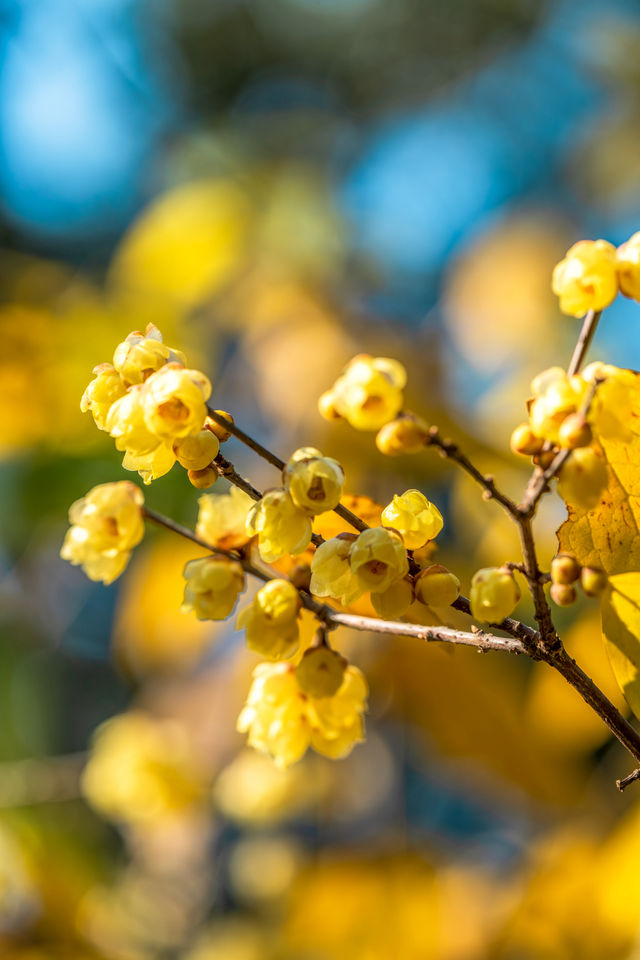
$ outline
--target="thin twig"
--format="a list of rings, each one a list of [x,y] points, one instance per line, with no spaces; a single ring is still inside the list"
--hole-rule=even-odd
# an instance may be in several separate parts
[[[272,465],[282,471],[286,465],[285,461],[269,450],[227,418],[207,405],[207,415],[218,424],[226,429],[239,440]],[[368,525],[361,518],[339,503],[334,509],[335,513],[360,532],[368,529]]]
[[[483,488],[485,499],[494,499],[498,502],[517,520],[518,508],[516,503],[498,489],[492,475],[482,473],[469,459],[451,439],[441,437],[439,430],[435,425],[429,429],[429,437],[425,442],[425,446],[433,446],[437,448],[442,456],[455,462]]]
[[[616,785],[621,792],[622,792],[630,785],[634,782],[640,779],[640,768],[636,768],[632,773],[625,777],[616,781]]]
[[[596,330],[602,311],[598,311],[590,310],[585,316],[583,322],[567,371],[570,377],[579,372]]]

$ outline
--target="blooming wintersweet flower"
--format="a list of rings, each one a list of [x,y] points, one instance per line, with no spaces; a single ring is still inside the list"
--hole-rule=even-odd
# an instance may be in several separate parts
[[[363,591],[384,592],[395,582],[404,578],[409,570],[406,548],[399,534],[381,527],[367,529],[358,535],[351,547],[349,560],[352,573],[356,576]]]
[[[331,597],[337,599],[346,607],[365,592],[360,582],[352,571],[349,556],[352,545],[358,537],[354,534],[343,533],[319,545],[314,553],[311,564],[310,592],[317,597]]]
[[[432,503],[418,489],[410,489],[399,495],[394,495],[393,500],[382,512],[382,522],[383,526],[392,528],[401,534],[405,546],[409,549],[417,549],[436,537],[443,528],[444,522],[441,514],[437,507]]]
[[[153,452],[157,448],[161,441],[146,425],[144,414],[144,385],[139,384],[132,387],[121,397],[112,404],[106,416],[106,428],[115,441],[116,448],[121,451],[127,451],[136,456],[145,456]]]
[[[219,452],[220,441],[209,429],[204,429],[194,436],[189,436],[176,440],[173,445],[174,452],[180,465],[188,470],[202,470],[210,465]]]
[[[284,470],[285,486],[296,506],[306,514],[312,516],[331,510],[338,505],[343,492],[344,472],[336,459],[325,457],[315,448],[305,447],[296,451],[289,460]]]
[[[113,403],[125,395],[127,387],[117,370],[110,363],[104,363],[95,367],[93,371],[96,376],[87,386],[82,396],[80,405],[82,412],[90,411],[98,428],[102,430],[107,430],[106,421],[107,415]]]
[[[299,644],[298,615],[301,603],[297,589],[286,579],[273,579],[266,583],[256,595],[251,605],[242,610],[237,619],[237,627],[246,629],[247,646],[252,650],[272,660],[281,660],[292,656]]]
[[[367,685],[361,672],[351,665],[345,669],[342,683],[334,695],[325,697],[313,697],[300,688],[296,674],[296,668],[290,664],[261,664],[256,669],[247,702],[238,719],[238,731],[248,733],[248,744],[261,752],[270,754],[278,767],[284,768],[298,761],[310,746],[323,755],[333,758],[345,757],[356,744],[364,739],[363,715],[366,709]]]
[[[211,393],[211,383],[201,371],[187,369],[178,363],[168,363],[146,381],[143,390],[143,404],[144,420],[148,430],[160,439],[170,440],[197,435],[203,427],[207,415],[206,402]]]
[[[273,562],[288,554],[297,555],[306,549],[311,539],[312,528],[310,519],[295,504],[285,489],[278,488],[267,492],[249,511],[246,521],[246,531],[249,536],[258,536],[258,546],[261,557],[266,562]]]
[[[129,384],[141,383],[168,362],[175,361],[185,364],[185,357],[180,351],[172,350],[162,342],[162,334],[153,324],[149,324],[144,334],[136,331],[128,335],[123,342],[118,345],[114,353],[113,364],[115,368],[124,380]]]
[[[614,300],[618,290],[618,279],[615,246],[601,239],[596,241],[584,240],[573,245],[567,252],[564,259],[558,263],[554,269],[552,279],[552,290],[560,299],[560,308],[563,313],[579,318],[590,310],[602,310]]]
[[[190,561],[186,564],[183,573],[186,582],[183,603],[180,609],[184,612],[194,612],[199,620],[224,620],[233,612],[239,595],[245,588],[245,574],[240,564],[224,557],[211,556]]]
[[[97,485],[83,497],[72,504],[69,511],[70,526],[59,555],[74,565],[80,565],[90,579],[109,583],[116,579],[125,568],[132,548],[139,543],[145,533],[142,509],[144,501],[143,494],[137,486],[127,481]]]

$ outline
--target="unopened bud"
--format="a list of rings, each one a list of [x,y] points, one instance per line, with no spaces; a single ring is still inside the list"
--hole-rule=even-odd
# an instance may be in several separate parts
[[[552,583],[550,590],[550,595],[555,604],[559,606],[569,606],[576,602],[577,596],[576,590],[574,586],[569,584]]]
[[[600,568],[588,567],[583,567],[581,573],[581,584],[584,594],[589,597],[596,597],[603,593],[607,586],[608,582],[608,578],[606,572]]]
[[[458,578],[442,564],[434,564],[419,573],[415,581],[415,591],[416,599],[427,606],[443,607],[451,605],[459,596],[460,582]]]
[[[405,412],[380,428],[376,437],[376,444],[380,452],[389,456],[418,453],[423,449],[428,438],[428,426],[424,420],[411,412]]]
[[[544,439],[535,435],[528,423],[523,423],[514,429],[511,435],[510,444],[512,451],[515,453],[527,456],[532,456],[540,453],[544,445]]]
[[[188,478],[192,485],[199,489],[206,489],[212,486],[216,481],[218,477],[217,470],[210,466],[208,466],[203,469],[197,470],[188,470]]]
[[[225,442],[233,435],[231,433],[226,427],[219,423],[209,416],[206,421],[206,426],[218,439],[220,443]],[[222,410],[216,410],[213,412],[225,418],[232,424],[234,423],[234,419],[232,415],[226,411]]]
[[[581,571],[581,566],[575,558],[569,554],[564,553],[554,557],[551,562],[550,569],[551,579],[553,583],[566,585],[574,582],[580,577]]]
[[[588,446],[591,442],[593,438],[592,430],[582,414],[575,413],[566,417],[562,423],[559,430],[559,442],[562,447],[571,449],[575,448]]]

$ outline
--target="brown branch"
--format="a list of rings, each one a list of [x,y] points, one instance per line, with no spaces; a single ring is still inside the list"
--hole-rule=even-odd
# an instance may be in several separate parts
[[[286,465],[284,461],[246,433],[233,422],[207,405],[208,416],[260,456],[272,465],[282,471]],[[368,529],[368,525],[360,518],[342,504],[338,504],[334,509],[335,513],[360,532]],[[235,479],[231,482],[239,484]],[[224,475],[231,479],[229,475],[225,473]]]
[[[640,779],[640,768],[636,768],[632,773],[625,777],[616,781],[616,785],[621,793],[630,785],[634,782]]]
[[[567,371],[570,377],[579,372],[596,330],[602,311],[598,311],[590,310],[585,316],[583,322]]]
[[[443,438],[435,425],[429,429],[429,437],[425,442],[425,446],[433,446],[437,448],[441,456],[449,459],[455,462],[483,488],[485,499],[494,499],[502,505],[513,518],[518,519],[518,508],[516,503],[498,489],[492,475],[482,473],[460,449],[458,445],[448,438]]]

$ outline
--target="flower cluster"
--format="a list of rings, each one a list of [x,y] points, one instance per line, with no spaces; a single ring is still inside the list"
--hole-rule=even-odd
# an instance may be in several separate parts
[[[616,249],[612,244],[600,239],[595,241],[583,240],[573,245],[553,270],[552,289],[560,297],[560,308],[564,314],[579,317],[591,310],[599,311],[610,305],[619,291],[625,296],[640,301],[640,231]]]
[[[240,564],[225,557],[213,556],[189,561],[185,566],[183,575],[186,581],[184,597],[182,608],[183,612],[194,612],[199,620],[224,620],[233,613],[239,594],[245,589],[245,574]]]
[[[574,603],[577,598],[576,584],[579,583],[586,597],[598,597],[603,593],[608,584],[608,577],[605,571],[597,567],[581,565],[572,555],[563,552],[554,557],[551,563],[550,570],[551,583],[550,594],[553,601],[560,606],[568,606]]]
[[[255,668],[254,678],[246,704],[238,720],[238,731],[248,733],[248,743],[261,752],[270,753],[278,767],[284,768],[299,760],[310,746],[327,757],[338,758],[346,756],[354,745],[364,739],[363,714],[366,708],[367,686],[362,674],[355,666],[349,666],[344,670],[339,688],[330,696],[313,696],[301,686],[298,670],[290,663],[264,663]]]
[[[184,354],[163,344],[160,330],[150,324],[145,333],[134,332],[116,347],[112,364],[104,363],[94,369],[95,377],[86,388],[81,401],[81,410],[91,412],[98,427],[106,431],[114,438],[117,449],[124,452],[123,465],[125,469],[137,471],[146,483],[167,473],[177,460],[188,470],[190,479],[196,487],[211,486],[218,474],[210,465],[219,451],[219,439],[207,424],[206,402],[211,392],[211,385],[207,377],[199,371],[186,368]]]
[[[85,573],[90,579],[108,584],[114,581],[125,569],[132,549],[140,542],[144,534],[143,508],[144,498],[140,489],[128,480],[99,485],[93,488],[82,498],[74,502],[69,509],[69,519],[71,526],[65,537],[60,556],[74,565],[81,565]]]

